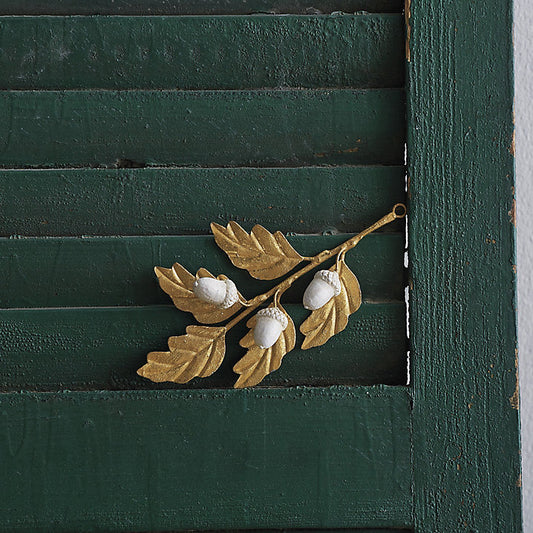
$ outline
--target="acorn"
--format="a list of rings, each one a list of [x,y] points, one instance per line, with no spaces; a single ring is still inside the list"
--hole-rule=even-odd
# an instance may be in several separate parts
[[[305,309],[312,310],[316,310],[322,307],[334,297],[339,295],[341,291],[341,284],[338,273],[336,271],[324,270],[319,270],[316,274],[304,293],[303,298],[303,305]]]
[[[288,319],[284,312],[279,307],[268,307],[259,311],[256,315],[257,320],[253,332],[255,342],[260,348],[265,349],[269,348],[275,344],[283,331],[288,327]]]
[[[235,283],[228,279],[221,280],[209,277],[200,277],[193,283],[193,291],[195,296],[204,302],[212,304],[220,308],[225,309],[229,308],[237,302],[239,298],[238,292]]]

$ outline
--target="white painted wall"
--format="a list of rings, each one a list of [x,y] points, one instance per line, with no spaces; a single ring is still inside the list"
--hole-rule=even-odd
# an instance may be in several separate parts
[[[533,533],[533,339],[533,150],[533,0],[514,0],[515,81],[516,151],[516,177],[518,257],[518,291],[519,361],[521,396],[521,417],[522,431],[523,501],[524,533]]]

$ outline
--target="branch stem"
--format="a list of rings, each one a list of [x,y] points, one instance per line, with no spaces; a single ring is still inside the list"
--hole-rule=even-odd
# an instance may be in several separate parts
[[[365,236],[390,223],[397,219],[405,217],[406,211],[405,205],[400,203],[393,207],[392,211],[364,230],[331,250],[325,250],[314,256],[303,258],[310,263],[300,269],[268,291],[248,301],[246,309],[236,316],[225,326],[227,331],[230,329],[251,313],[260,305],[278,293],[278,300],[285,291],[300,277],[318,266],[332,257],[341,253],[344,254],[355,247]]]

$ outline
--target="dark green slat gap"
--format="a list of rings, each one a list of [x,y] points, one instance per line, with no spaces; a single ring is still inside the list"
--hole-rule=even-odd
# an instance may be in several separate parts
[[[355,529],[351,528],[309,529],[300,529],[294,528],[292,529],[243,529],[221,530],[201,530],[205,533],[231,533],[235,532],[242,533],[284,533],[299,532],[326,533],[390,533],[412,531],[411,529],[403,528],[385,529],[381,528],[374,528],[370,529],[364,528],[359,528]],[[198,530],[187,530],[190,531],[200,531]],[[175,531],[173,533],[181,533]]]
[[[308,531],[311,533],[399,533],[412,531],[412,529],[402,528],[404,527],[391,529],[375,528],[370,529],[364,528],[356,528],[358,529],[348,528],[320,529],[299,529],[295,528],[291,529],[201,529],[191,529],[179,531],[173,531],[169,533],[184,533],[200,531],[203,533],[285,533],[298,532],[303,533]]]
[[[45,0],[27,0],[15,3],[9,0],[0,0],[0,14],[5,15],[148,15],[232,15],[262,13],[283,14],[287,13],[298,14],[311,14],[341,12],[352,13],[360,11],[377,12],[401,12],[403,8],[403,0],[300,0],[196,0],[192,2],[188,0],[115,0],[111,3],[107,0],[93,0],[89,2],[82,0],[56,0],[52,2]]]

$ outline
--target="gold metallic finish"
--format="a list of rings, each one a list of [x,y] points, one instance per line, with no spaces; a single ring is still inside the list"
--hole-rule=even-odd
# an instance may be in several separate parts
[[[255,225],[249,235],[237,222],[230,221],[226,228],[216,223],[211,223],[211,228],[218,246],[225,251],[231,261],[236,267],[248,270],[251,276],[257,279],[266,280],[276,279],[290,271],[304,259],[291,245],[280,231],[273,234],[260,225]]]
[[[155,267],[155,272],[162,290],[168,294],[177,308],[183,311],[191,312],[198,322],[208,324],[219,323],[234,315],[242,306],[242,297],[239,293],[239,301],[227,309],[223,309],[203,301],[196,297],[193,291],[193,285],[196,278],[183,267],[179,263],[175,263],[171,269],[160,267]],[[197,277],[214,277],[210,272],[203,268],[197,271]],[[219,275],[216,279],[223,280],[228,279],[223,275]]]
[[[307,349],[323,345],[333,336],[342,331],[346,328],[350,314],[358,310],[362,302],[362,296],[358,280],[342,259],[329,270],[338,272],[342,288],[340,294],[332,298],[322,307],[311,312],[310,316],[304,321],[300,327],[300,331],[304,334],[305,338],[302,344],[302,349]]]
[[[224,358],[225,352],[225,336],[227,329],[224,327],[197,326],[193,325],[186,328],[186,335],[169,337],[168,342],[170,352],[150,352],[147,357],[147,363],[136,372],[140,375],[155,382],[162,382],[169,381],[179,383],[185,383],[196,377],[208,377],[218,369]]]
[[[294,323],[290,317],[282,307],[278,305],[278,307],[286,316],[288,320],[288,325],[274,345],[266,349],[261,348],[255,344],[254,340],[253,331],[256,321],[256,315],[248,321],[247,326],[250,330],[240,342],[241,347],[248,349],[247,353],[233,367],[234,372],[240,375],[233,388],[241,388],[254,386],[261,382],[266,376],[280,367],[283,357],[295,347],[296,333]],[[274,307],[277,304],[273,303],[270,307]]]
[[[169,352],[152,352],[148,354],[147,363],[137,371],[140,375],[156,382],[169,381],[184,383],[196,377],[205,377],[212,374],[221,364],[225,353],[225,333],[274,296],[273,306],[279,307],[287,316],[289,323],[274,345],[266,349],[261,348],[255,344],[253,333],[256,317],[252,317],[247,324],[251,331],[241,340],[240,345],[249,351],[236,363],[233,369],[240,376],[233,387],[238,388],[249,387],[260,383],[265,376],[279,368],[283,357],[295,347],[295,330],[293,322],[279,303],[284,292],[299,278],[331,258],[336,257],[336,263],[330,270],[338,272],[342,288],[340,294],[331,298],[324,306],[312,312],[299,328],[305,336],[301,349],[306,349],[322,345],[333,336],[345,329],[350,315],[361,306],[362,296],[357,278],[344,261],[345,254],[356,246],[365,236],[407,214],[405,204],[396,204],[390,212],[368,228],[331,250],[325,250],[313,257],[304,257],[296,252],[281,232],[271,233],[257,224],[249,234],[235,222],[230,222],[226,228],[215,223],[211,224],[216,242],[227,254],[234,265],[247,270],[254,278],[268,280],[282,276],[304,261],[308,263],[269,290],[247,301],[239,293],[239,301],[227,309],[221,309],[214,305],[200,300],[193,294],[193,285],[196,278],[176,262],[171,269],[154,267],[162,289],[169,295],[178,309],[191,312],[200,323],[217,323],[228,320],[225,326],[214,327],[200,326],[187,326],[186,335],[169,338]],[[206,269],[199,269],[197,277],[212,276]],[[221,274],[217,279],[228,279]]]

